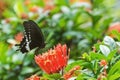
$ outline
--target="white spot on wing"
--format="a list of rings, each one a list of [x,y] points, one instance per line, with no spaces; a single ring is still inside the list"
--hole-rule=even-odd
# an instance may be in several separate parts
[[[30,42],[27,42],[26,47],[25,45],[26,50],[30,51],[30,47],[29,46]]]

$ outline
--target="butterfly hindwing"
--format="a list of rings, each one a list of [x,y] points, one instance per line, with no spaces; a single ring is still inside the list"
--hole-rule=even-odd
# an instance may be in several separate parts
[[[34,21],[30,20],[28,21],[24,21],[23,23],[25,31],[24,33],[24,37],[20,44],[20,51],[23,53],[28,52],[28,51],[33,49],[37,47],[40,48],[44,48],[45,47],[44,38],[42,32],[38,26]]]

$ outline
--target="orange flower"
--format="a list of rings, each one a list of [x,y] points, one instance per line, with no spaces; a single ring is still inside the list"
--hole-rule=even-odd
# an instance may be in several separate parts
[[[52,5],[49,5],[44,7],[44,12],[50,10],[52,10],[56,7]]]
[[[35,57],[35,61],[39,66],[39,67],[47,73],[49,74],[56,73],[63,69],[67,64],[68,58],[69,57],[67,51],[67,47],[68,46],[59,44],[55,47],[54,48],[54,49],[47,50],[49,51],[42,54],[43,55],[40,54],[36,56]]]
[[[38,12],[39,8],[38,6],[32,6],[30,9],[30,11],[36,13],[34,12]]]
[[[21,13],[20,17],[22,18],[20,19],[28,19],[29,18],[28,14],[24,13]]]
[[[52,0],[43,0],[46,7],[48,5],[53,5],[54,3],[54,1]]]
[[[26,6],[30,5],[31,3],[31,1],[29,0],[25,0],[24,3]]]
[[[19,32],[21,33],[19,33],[15,35],[15,40],[18,42],[22,41],[23,35],[23,33]]]
[[[3,15],[2,14],[6,8],[7,6],[7,2],[6,4],[4,0],[0,0],[0,17],[1,19]]]
[[[104,79],[107,75],[107,73],[106,69],[108,68],[107,65],[107,61],[105,60],[101,60],[100,62],[100,66],[103,66],[103,70],[98,77],[97,80],[103,80],[103,77]]]
[[[100,62],[100,66],[106,66],[107,65],[107,61],[105,60],[101,60]]]
[[[30,78],[24,79],[27,80],[40,80],[40,77],[36,75],[32,75]]]
[[[10,23],[11,19],[10,18],[6,18],[5,21],[6,23]]]
[[[117,23],[114,23],[111,25],[110,26],[108,29],[108,34],[112,37],[114,38],[115,37],[111,32],[114,30],[118,31],[120,34],[120,22],[115,22]]]
[[[80,69],[80,66],[76,66],[73,68],[65,74],[63,76],[65,80],[67,80],[72,77],[75,71]]]
[[[45,5],[44,10],[44,12],[48,10],[51,10],[55,8],[54,3],[54,1],[52,0],[43,0]]]
[[[114,30],[118,30],[116,31],[120,32],[120,22],[115,22],[117,23],[113,23],[112,26],[111,24],[108,30],[110,32]]]

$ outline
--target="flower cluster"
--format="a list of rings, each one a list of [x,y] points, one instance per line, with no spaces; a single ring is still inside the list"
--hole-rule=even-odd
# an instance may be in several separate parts
[[[54,49],[47,50],[49,51],[42,54],[38,54],[40,55],[35,56],[35,61],[39,66],[39,67],[47,73],[49,74],[56,73],[63,69],[67,64],[68,59],[69,55],[68,56],[69,52],[66,45],[63,45],[59,44],[55,47],[54,48]]]
[[[63,75],[63,78],[66,80],[70,79],[71,77],[76,76],[74,74],[76,70],[80,70],[80,66],[77,66],[73,67],[73,68]]]
[[[107,61],[105,60],[101,60],[100,62],[100,66],[106,66],[107,65]]]
[[[98,77],[97,80],[103,80],[105,77],[106,79],[107,73],[106,69],[108,68],[107,65],[107,61],[105,60],[101,60],[100,62],[100,66],[103,67],[103,70]]]

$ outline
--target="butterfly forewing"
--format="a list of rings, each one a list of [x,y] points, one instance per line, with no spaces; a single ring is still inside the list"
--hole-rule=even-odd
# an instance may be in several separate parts
[[[24,21],[23,24],[25,29],[24,36],[24,37],[20,44],[20,49],[22,53],[28,52],[28,51],[33,49],[37,47],[40,48],[44,48],[45,47],[44,38],[42,32],[38,26],[34,21],[30,20],[28,21]]]

